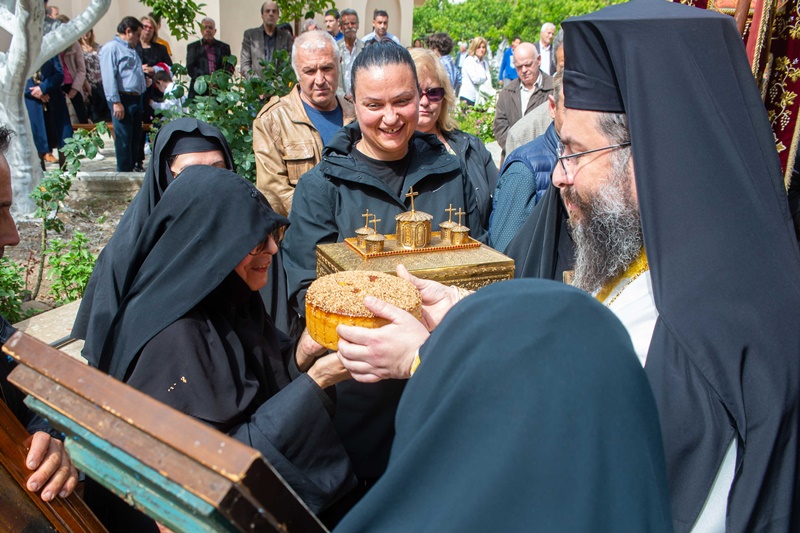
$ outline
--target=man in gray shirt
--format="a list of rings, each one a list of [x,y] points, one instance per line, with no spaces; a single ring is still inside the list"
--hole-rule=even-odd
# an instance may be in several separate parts
[[[142,31],[142,23],[134,17],[127,16],[118,24],[116,36],[102,47],[100,53],[101,72],[104,90],[107,102],[112,111],[112,120],[115,133],[115,148],[118,172],[133,172],[142,133],[142,95],[147,88],[141,60],[135,50]],[[141,167],[135,170],[141,171]]]
[[[344,38],[337,42],[340,57],[339,94],[352,102],[351,79],[351,70],[353,62],[358,54],[362,51],[365,45],[356,35],[359,28],[359,20],[357,12],[352,9],[348,8],[341,11],[341,25],[344,32]]]

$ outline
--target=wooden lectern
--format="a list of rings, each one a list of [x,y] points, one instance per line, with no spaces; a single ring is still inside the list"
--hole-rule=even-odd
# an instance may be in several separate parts
[[[326,532],[325,528],[259,452],[198,421],[171,408],[101,372],[78,361],[18,331],[2,349],[20,363],[8,380],[28,394],[27,404],[67,436],[65,445],[78,468],[132,505],[174,531],[205,531]]]

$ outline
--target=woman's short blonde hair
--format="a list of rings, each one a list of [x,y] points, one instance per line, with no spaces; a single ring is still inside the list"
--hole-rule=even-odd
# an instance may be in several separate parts
[[[474,56],[477,50],[481,44],[486,45],[488,53],[488,41],[484,38],[480,36],[476,36],[471,42],[468,48],[468,56]]]
[[[429,77],[434,81],[437,86],[442,86],[445,90],[445,96],[440,105],[440,112],[437,122],[437,127],[441,133],[449,132],[458,125],[452,115],[455,108],[455,95],[448,76],[437,55],[428,49],[414,48],[409,51],[415,64],[418,79],[421,80],[425,77]]]

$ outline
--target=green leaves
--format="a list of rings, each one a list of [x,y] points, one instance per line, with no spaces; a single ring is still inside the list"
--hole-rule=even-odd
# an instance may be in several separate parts
[[[64,232],[65,228],[63,221],[58,216],[61,203],[65,200],[69,192],[73,180],[80,168],[80,159],[84,156],[92,158],[105,143],[99,134],[108,132],[105,122],[100,122],[92,131],[78,130],[74,132],[72,137],[65,140],[65,145],[61,150],[65,155],[64,169],[49,170],[30,195],[37,207],[34,216],[41,217],[43,221],[41,239],[42,258],[39,264],[36,283],[32,295],[33,300],[37,297],[40,289],[45,257],[50,251],[47,247],[47,232],[52,230],[58,233]]]
[[[458,128],[465,132],[478,136],[485,144],[495,141],[492,127],[495,114],[495,107],[498,95],[494,95],[486,104],[468,107],[463,102],[459,104],[455,117],[458,123]]]
[[[268,63],[262,62],[264,68],[262,76],[245,78],[238,73],[232,73],[224,69],[216,71],[210,75],[200,76],[195,81],[194,90],[197,95],[193,100],[186,103],[183,110],[156,111],[160,115],[157,122],[162,124],[180,116],[190,116],[211,123],[220,129],[231,147],[236,173],[255,183],[256,177],[255,157],[252,146],[252,124],[257,114],[270,97],[287,95],[297,81],[291,65],[289,53],[282,50],[275,53],[274,61]],[[179,76],[175,76],[175,84],[185,88],[185,81]],[[231,56],[224,59],[231,65],[235,64],[235,58]]]
[[[82,297],[96,261],[96,257],[90,252],[88,240],[84,234],[76,231],[70,241],[65,242],[58,238],[53,239],[47,250],[49,268],[48,279],[52,280],[51,290],[58,304],[68,303]]]
[[[571,0],[567,2],[560,0],[467,0],[458,4],[445,0],[429,0],[422,5],[414,9],[414,35],[427,35],[437,32],[447,32],[455,42],[462,41],[468,42],[474,37],[480,35],[488,39],[494,48],[505,37],[509,39],[518,34],[524,41],[537,42],[542,24],[546,22],[553,22],[558,27],[562,21],[569,17],[589,13],[611,4],[621,3],[622,0]],[[487,25],[487,21],[491,21],[491,25]]]
[[[6,257],[0,258],[0,312],[9,322],[14,323],[27,318],[31,313],[22,310],[22,303],[30,295],[29,291],[25,290],[24,267],[15,263]]]
[[[202,9],[206,4],[198,4],[191,0],[142,0],[141,3],[151,8],[154,14],[167,24],[171,34],[179,40],[184,40],[198,33],[195,21],[198,15],[204,15]]]
[[[276,0],[281,12],[281,20],[288,21],[305,18],[308,19],[314,18],[315,14],[320,13],[324,13],[327,9],[335,7],[334,0],[307,0],[300,2],[293,0]]]

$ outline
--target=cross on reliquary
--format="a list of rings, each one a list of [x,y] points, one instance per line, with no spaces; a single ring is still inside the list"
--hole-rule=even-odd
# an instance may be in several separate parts
[[[449,204],[449,208],[444,211],[449,213],[449,217],[448,221],[451,222],[452,222],[452,216],[454,211],[456,211],[452,206],[452,204]]]
[[[361,215],[364,219],[365,217],[365,228],[368,228],[370,216],[375,216],[370,214],[368,209],[367,209],[365,214]]]
[[[381,220],[382,219],[377,219],[375,215],[371,215],[373,216],[373,218],[371,222],[374,224],[374,230],[376,234],[378,233],[377,230],[377,222],[380,222]]]
[[[458,211],[456,214],[456,215],[458,218],[458,224],[461,225],[462,225],[462,216],[466,215],[466,214],[460,207]]]
[[[414,186],[410,187],[409,191],[410,192],[405,195],[406,197],[411,199],[411,211],[413,212],[415,211],[414,204],[414,197],[419,195],[419,193],[413,191],[413,187]]]

